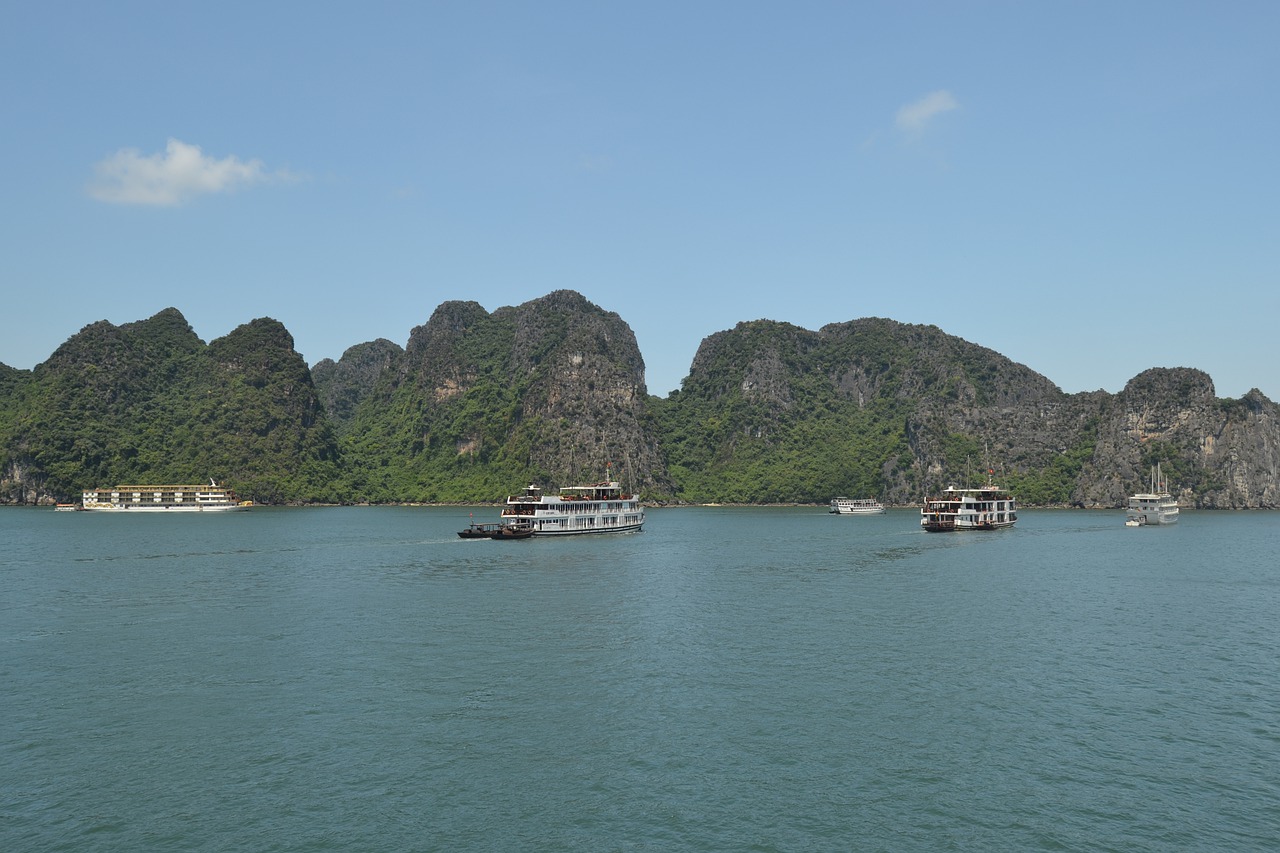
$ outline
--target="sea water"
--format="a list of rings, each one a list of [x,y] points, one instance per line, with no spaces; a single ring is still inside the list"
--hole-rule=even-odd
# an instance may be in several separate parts
[[[0,851],[322,851],[1277,850],[1280,840],[1280,514],[1185,512],[1176,527],[1126,529],[1122,511],[1023,511],[1014,530],[928,535],[910,510],[863,517],[830,515],[825,508],[650,508],[644,533],[502,542],[457,538],[469,520],[497,520],[494,508],[258,508],[245,514],[137,516],[0,509]]]

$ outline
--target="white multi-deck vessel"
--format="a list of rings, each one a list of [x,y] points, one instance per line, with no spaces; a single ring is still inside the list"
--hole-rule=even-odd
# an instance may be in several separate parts
[[[855,499],[844,497],[836,497],[830,501],[830,512],[834,514],[851,514],[855,515],[880,514],[885,513],[885,507],[873,498]]]
[[[92,511],[169,512],[193,512],[238,511],[249,509],[253,502],[239,500],[232,489],[219,486],[211,479],[209,486],[189,485],[123,485],[108,489],[85,490],[82,495],[82,509]]]
[[[1167,483],[1162,479],[1159,465],[1152,468],[1149,493],[1136,493],[1129,498],[1126,514],[1126,526],[1167,525],[1177,523],[1179,516],[1179,508],[1177,499],[1167,491]]]
[[[928,532],[945,532],[975,530],[991,530],[1012,527],[1017,521],[1015,497],[991,484],[978,489],[958,489],[951,487],[944,490],[939,497],[927,499],[921,511],[921,527]]]
[[[619,482],[610,480],[588,485],[565,487],[556,495],[544,495],[539,487],[530,484],[521,494],[508,497],[501,514],[501,524],[531,528],[534,536],[563,535],[641,531],[645,518],[644,510],[636,496],[623,492]]]

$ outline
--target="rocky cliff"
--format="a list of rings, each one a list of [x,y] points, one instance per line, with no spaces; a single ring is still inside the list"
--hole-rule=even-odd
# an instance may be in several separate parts
[[[374,380],[364,379],[364,397],[345,429],[344,453],[358,490],[376,497],[436,501],[501,498],[529,480],[551,488],[612,475],[641,490],[671,492],[653,426],[647,422],[643,365],[633,333],[621,319],[570,291],[559,291],[521,305],[488,312],[475,302],[446,302],[438,307],[426,324],[413,329],[401,359],[387,363]]]
[[[446,301],[400,346],[384,339],[360,344],[308,371],[284,326],[271,319],[254,320],[206,346],[174,308],[119,328],[105,321],[86,326],[32,372],[0,367],[0,503],[66,500],[84,487],[133,480],[226,480],[250,497],[271,502],[346,500],[456,502],[497,500],[530,481],[551,488],[612,475],[652,501],[824,503],[835,495],[876,496],[892,504],[913,505],[938,488],[997,479],[1028,505],[1121,506],[1129,494],[1145,488],[1150,467],[1158,464],[1184,506],[1209,508],[1280,507],[1280,408],[1255,389],[1239,400],[1219,399],[1207,374],[1190,368],[1153,368],[1137,376],[1119,393],[1064,394],[1052,381],[993,351],[930,327],[869,318],[827,325],[816,331],[764,319],[740,324],[703,340],[680,391],[662,399],[646,394],[643,360],[627,323],[571,291],[558,291],[520,305],[488,312],[476,302]]]
[[[405,350],[385,338],[349,347],[338,362],[328,358],[317,362],[311,369],[312,380],[326,412],[339,436],[345,432],[360,405],[385,374],[396,371]]]
[[[745,501],[786,499],[817,502],[834,493],[874,494],[895,504],[914,504],[935,488],[982,482],[989,471],[1028,503],[1115,507],[1146,485],[1149,467],[1159,462],[1186,507],[1280,507],[1278,407],[1256,390],[1241,400],[1218,400],[1208,375],[1186,368],[1152,369],[1133,379],[1121,394],[1091,393],[1067,395],[1043,376],[992,351],[927,327],[871,318],[826,326],[816,332],[768,321],[747,322],[703,340],[681,392],[662,404],[665,449],[686,497],[701,501],[728,494]],[[713,426],[692,440],[688,437],[698,424]]]
[[[1076,499],[1087,505],[1117,505],[1137,484],[1145,483],[1151,466],[1157,462],[1183,505],[1205,508],[1280,507],[1280,408],[1255,389],[1239,400],[1217,399],[1210,377],[1197,369],[1150,369],[1131,380],[1119,395],[1098,398],[1096,451],[1080,475]]]

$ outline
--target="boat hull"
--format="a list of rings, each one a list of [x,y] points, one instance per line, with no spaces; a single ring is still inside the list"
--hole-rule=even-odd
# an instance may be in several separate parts
[[[929,532],[988,531],[1011,528],[1015,525],[1017,521],[1005,521],[1001,522],[983,522],[968,524],[941,522],[928,522],[922,523],[922,529]]]
[[[580,529],[559,529],[551,525],[537,526],[537,521],[532,534],[539,537],[626,533],[641,532],[643,527],[643,523],[638,524],[609,526]]]
[[[87,505],[82,508],[86,511],[116,513],[144,514],[181,513],[210,513],[247,511],[250,506],[238,504],[225,506],[219,505],[185,505],[181,506],[169,505],[150,506],[144,505],[118,505],[106,504],[104,505]]]
[[[886,510],[883,505],[870,503],[866,504],[844,504],[833,502],[830,512],[833,514],[848,515],[867,515],[884,514]]]

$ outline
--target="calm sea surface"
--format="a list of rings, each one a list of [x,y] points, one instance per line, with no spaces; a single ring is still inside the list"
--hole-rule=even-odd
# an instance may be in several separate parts
[[[1124,528],[1122,512],[1024,511],[1014,531],[925,535],[909,510],[868,518],[831,516],[823,509],[655,509],[642,534],[508,542],[458,540],[468,512],[455,508],[262,509],[221,516],[128,517],[31,509],[0,509],[0,851],[788,851],[847,850],[1255,851],[1280,849],[1280,514],[1187,512],[1172,528]],[[495,509],[475,509],[476,520],[496,520]]]

